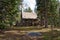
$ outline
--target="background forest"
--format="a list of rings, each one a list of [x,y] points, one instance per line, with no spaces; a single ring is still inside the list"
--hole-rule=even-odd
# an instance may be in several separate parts
[[[27,15],[27,18],[24,19],[22,16],[25,15],[23,14],[24,12],[23,12],[23,2],[24,0],[0,0],[0,35],[1,35],[2,32],[2,35],[5,35],[5,36],[3,36],[2,37],[0,36],[1,40],[3,40],[3,37],[6,37],[6,38],[4,38],[5,40],[7,38],[6,35],[10,37],[10,39],[14,40],[14,38],[17,38],[15,40],[20,40],[21,39],[22,40],[23,37],[22,38],[20,37],[20,39],[18,39],[18,36],[25,35],[26,33],[28,33],[28,32],[34,32],[35,29],[35,32],[41,32],[43,37],[44,36],[44,38],[42,38],[43,40],[60,40],[60,3],[59,0],[36,0],[36,5],[35,6],[34,12],[35,14],[34,15],[37,15],[37,18],[35,19],[33,18],[33,15],[31,14],[32,16],[31,16],[32,18],[30,19],[28,18],[28,15]],[[27,13],[32,13],[32,11],[30,7],[24,10],[25,12],[27,12]],[[12,39],[11,36],[9,36],[10,31],[11,31]],[[14,35],[13,33],[15,32],[17,34]],[[8,31],[9,33],[7,34],[7,32],[6,31]],[[14,32],[12,32],[13,30]],[[18,36],[15,35],[18,35]],[[16,36],[16,37],[13,36]],[[43,26],[45,26],[43,27]],[[42,31],[42,30],[44,30]],[[9,38],[8,39],[9,40]],[[12,30],[12,31],[11,30]],[[46,31],[45,30],[46,30]],[[13,35],[12,34],[13,34]],[[56,36],[55,36],[56,35]],[[25,39],[24,40],[25,40]],[[39,40],[40,40],[40,39]]]

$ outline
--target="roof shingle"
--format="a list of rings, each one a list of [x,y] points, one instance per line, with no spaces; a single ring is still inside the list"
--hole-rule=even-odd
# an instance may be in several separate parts
[[[25,19],[37,19],[37,14],[36,13],[28,12],[23,12],[22,14],[22,18]]]

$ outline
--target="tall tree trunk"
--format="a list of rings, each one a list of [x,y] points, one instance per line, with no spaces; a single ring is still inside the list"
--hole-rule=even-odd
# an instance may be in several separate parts
[[[39,25],[43,26],[44,24],[44,19],[42,14],[41,17],[41,24]]]
[[[49,27],[48,26],[47,14],[46,13],[45,20],[45,28]]]
[[[45,0],[45,10],[44,8],[45,12],[45,28],[49,27],[48,26],[48,15],[46,15],[50,12],[49,11],[50,6],[49,8],[50,4],[50,0]]]

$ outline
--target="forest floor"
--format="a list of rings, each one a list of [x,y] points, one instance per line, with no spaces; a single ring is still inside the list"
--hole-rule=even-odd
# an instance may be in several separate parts
[[[5,31],[5,33],[9,33],[18,34],[22,33],[23,35],[23,33],[34,32],[47,32],[51,31],[51,28],[42,28],[44,29],[40,29],[36,30],[38,29],[30,30],[13,30]],[[60,31],[60,28],[53,28],[53,30],[55,30]]]
[[[22,35],[25,35],[26,33],[28,33],[28,32],[41,32],[43,36],[46,36],[44,39],[44,40],[48,40],[47,38],[49,38],[49,40],[51,35],[50,34],[51,34],[51,28],[41,28],[41,29],[38,28],[38,29],[33,29],[32,31],[31,29],[28,28],[25,28],[26,30],[20,30],[18,29],[18,30],[16,30],[14,29],[14,30],[8,30],[8,31],[4,31],[4,33],[0,33],[0,40],[23,40],[21,39],[22,38]],[[56,33],[58,37],[54,38],[54,40],[57,40],[57,39],[60,40],[60,28],[53,28],[53,30],[57,30],[57,32]],[[59,32],[57,33],[57,32]],[[29,29],[29,30],[28,29]],[[47,35],[48,34],[48,35]],[[55,35],[55,34],[54,34]]]

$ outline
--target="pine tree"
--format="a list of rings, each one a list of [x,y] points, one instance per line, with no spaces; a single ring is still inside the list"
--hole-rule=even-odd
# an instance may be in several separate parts
[[[44,25],[44,23],[46,28],[47,26],[47,16],[49,8],[49,2],[51,1],[47,0],[36,0],[37,6],[38,15],[41,21],[41,25]]]
[[[13,25],[13,22],[15,22],[17,16],[18,8],[18,7],[20,0],[0,0],[0,29],[4,29],[6,27],[10,25]]]
[[[55,24],[56,18],[57,18],[56,14],[58,13],[56,13],[57,11],[56,12],[57,8],[58,3],[57,5],[57,0],[36,0],[37,5],[36,3],[37,7],[38,15],[41,21],[41,25],[45,25],[46,28],[48,25],[48,23],[52,24],[52,22],[54,26]],[[51,22],[51,20],[52,20],[52,21]]]

